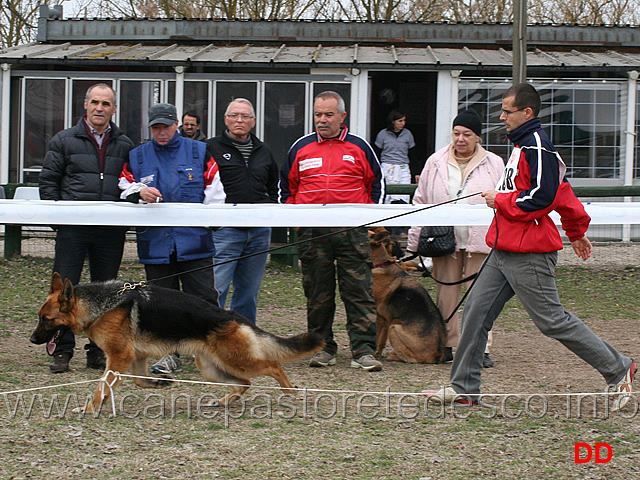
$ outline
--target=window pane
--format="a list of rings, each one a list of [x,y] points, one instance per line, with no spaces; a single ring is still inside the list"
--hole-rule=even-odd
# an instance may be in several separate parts
[[[568,168],[567,173],[568,178],[605,178],[620,179],[622,174],[620,164],[621,148],[621,105],[625,83],[621,81],[617,82],[607,82],[605,86],[600,82],[555,81],[544,83],[538,80],[534,82],[541,97],[542,107],[539,116],[542,126],[560,152]],[[484,111],[482,106],[473,103],[468,99],[477,99],[481,103],[488,104],[489,117],[483,120],[487,134],[485,146],[489,151],[504,151],[504,145],[501,140],[505,134],[504,126],[498,117],[501,106],[501,94],[505,88],[503,81],[460,80],[459,109],[473,107],[478,111]]]
[[[185,82],[183,105],[183,113],[192,112],[200,117],[200,129],[208,138],[208,104],[209,100],[208,95],[208,82],[204,81],[197,82],[195,81]]]
[[[244,98],[250,101],[256,110],[257,87],[257,83],[253,82],[224,82],[218,81],[216,84],[216,98],[215,125],[216,135],[222,134],[225,128],[224,119],[224,113],[228,104],[233,100],[237,98]]]
[[[168,97],[167,103],[174,105],[175,105],[175,88],[176,82],[174,81],[168,81],[167,84],[167,92],[168,90],[167,99]]]
[[[135,146],[150,139],[150,134],[148,126],[148,110],[154,103],[159,103],[160,93],[160,86],[159,82],[147,81],[121,81],[120,86],[120,99],[119,103],[120,115],[120,127],[123,131],[132,141]]]
[[[41,168],[51,139],[56,133],[64,128],[65,79],[25,79],[25,113],[23,157],[23,168],[28,169],[32,168],[37,169]]]
[[[85,114],[84,101],[87,91],[91,86],[102,83],[111,86],[113,89],[113,82],[109,80],[100,80],[96,79],[94,80],[73,80],[72,85],[72,125],[75,125]]]
[[[288,150],[294,141],[305,134],[304,122],[305,106],[305,83],[265,83],[264,130],[264,141],[269,145],[277,164],[281,165],[285,158]]]

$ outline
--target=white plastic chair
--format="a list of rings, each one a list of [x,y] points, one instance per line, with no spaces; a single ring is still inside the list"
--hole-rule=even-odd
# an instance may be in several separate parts
[[[15,190],[13,199],[37,200],[40,200],[39,189],[38,187],[19,186]]]

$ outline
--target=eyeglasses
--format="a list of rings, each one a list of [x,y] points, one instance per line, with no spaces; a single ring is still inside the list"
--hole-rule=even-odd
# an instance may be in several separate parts
[[[506,115],[507,116],[514,113],[525,110],[528,107],[523,107],[512,111],[504,109],[502,109],[502,113]]]
[[[254,118],[255,117],[250,115],[244,114],[238,114],[232,113],[234,114],[227,114],[226,117],[234,121],[241,119],[244,121],[248,121]]]

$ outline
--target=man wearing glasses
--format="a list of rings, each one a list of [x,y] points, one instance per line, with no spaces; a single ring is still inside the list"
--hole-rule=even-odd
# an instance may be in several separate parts
[[[556,339],[599,372],[609,386],[609,392],[621,394],[615,396],[612,411],[618,411],[631,400],[631,386],[637,364],[600,338],[576,316],[564,310],[559,298],[555,280],[556,252],[564,247],[558,229],[548,214],[554,210],[560,215],[562,226],[576,254],[585,261],[590,257],[593,247],[586,234],[590,219],[565,177],[566,167],[556,149],[542,128],[538,116],[541,106],[540,95],[530,84],[522,83],[511,87],[503,94],[501,119],[506,127],[508,139],[515,145],[496,189],[482,192],[488,207],[495,209],[495,217],[485,239],[494,249],[477,279],[464,307],[461,335],[450,375],[451,385],[436,391],[422,392],[434,400],[474,405],[479,401],[483,355],[488,333],[497,317],[508,300],[516,295],[539,330],[548,337]]]
[[[278,183],[278,167],[268,146],[251,133],[256,124],[255,111],[250,101],[243,98],[237,98],[228,105],[224,117],[226,129],[222,134],[210,139],[207,143],[207,157],[216,162],[220,170],[220,176],[226,195],[226,203],[277,203]],[[220,303],[224,308],[231,281],[234,286],[229,308],[256,323],[257,300],[267,260],[267,253],[241,258],[268,250],[271,237],[271,227],[224,227],[214,232],[216,286],[220,295]]]
[[[206,142],[207,138],[200,130],[200,117],[192,111],[188,111],[182,115],[182,126],[178,129],[181,136],[195,140]]]

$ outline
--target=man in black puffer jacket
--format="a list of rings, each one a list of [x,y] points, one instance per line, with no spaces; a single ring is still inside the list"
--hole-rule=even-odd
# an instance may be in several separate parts
[[[120,173],[134,144],[110,119],[117,109],[114,90],[107,84],[95,84],[88,89],[84,100],[85,116],[73,127],[58,132],[51,140],[39,179],[41,200],[106,201],[119,201],[120,193],[118,182]],[[104,281],[116,278],[122,258],[126,229],[121,227],[71,225],[57,226],[54,265],[53,270],[76,285],[79,281],[85,258],[88,257],[91,281]],[[49,353],[53,355],[54,361],[50,367],[53,374],[68,371],[76,340],[70,330],[62,338],[48,346]],[[104,354],[91,339],[87,346],[87,368],[105,369]]]

